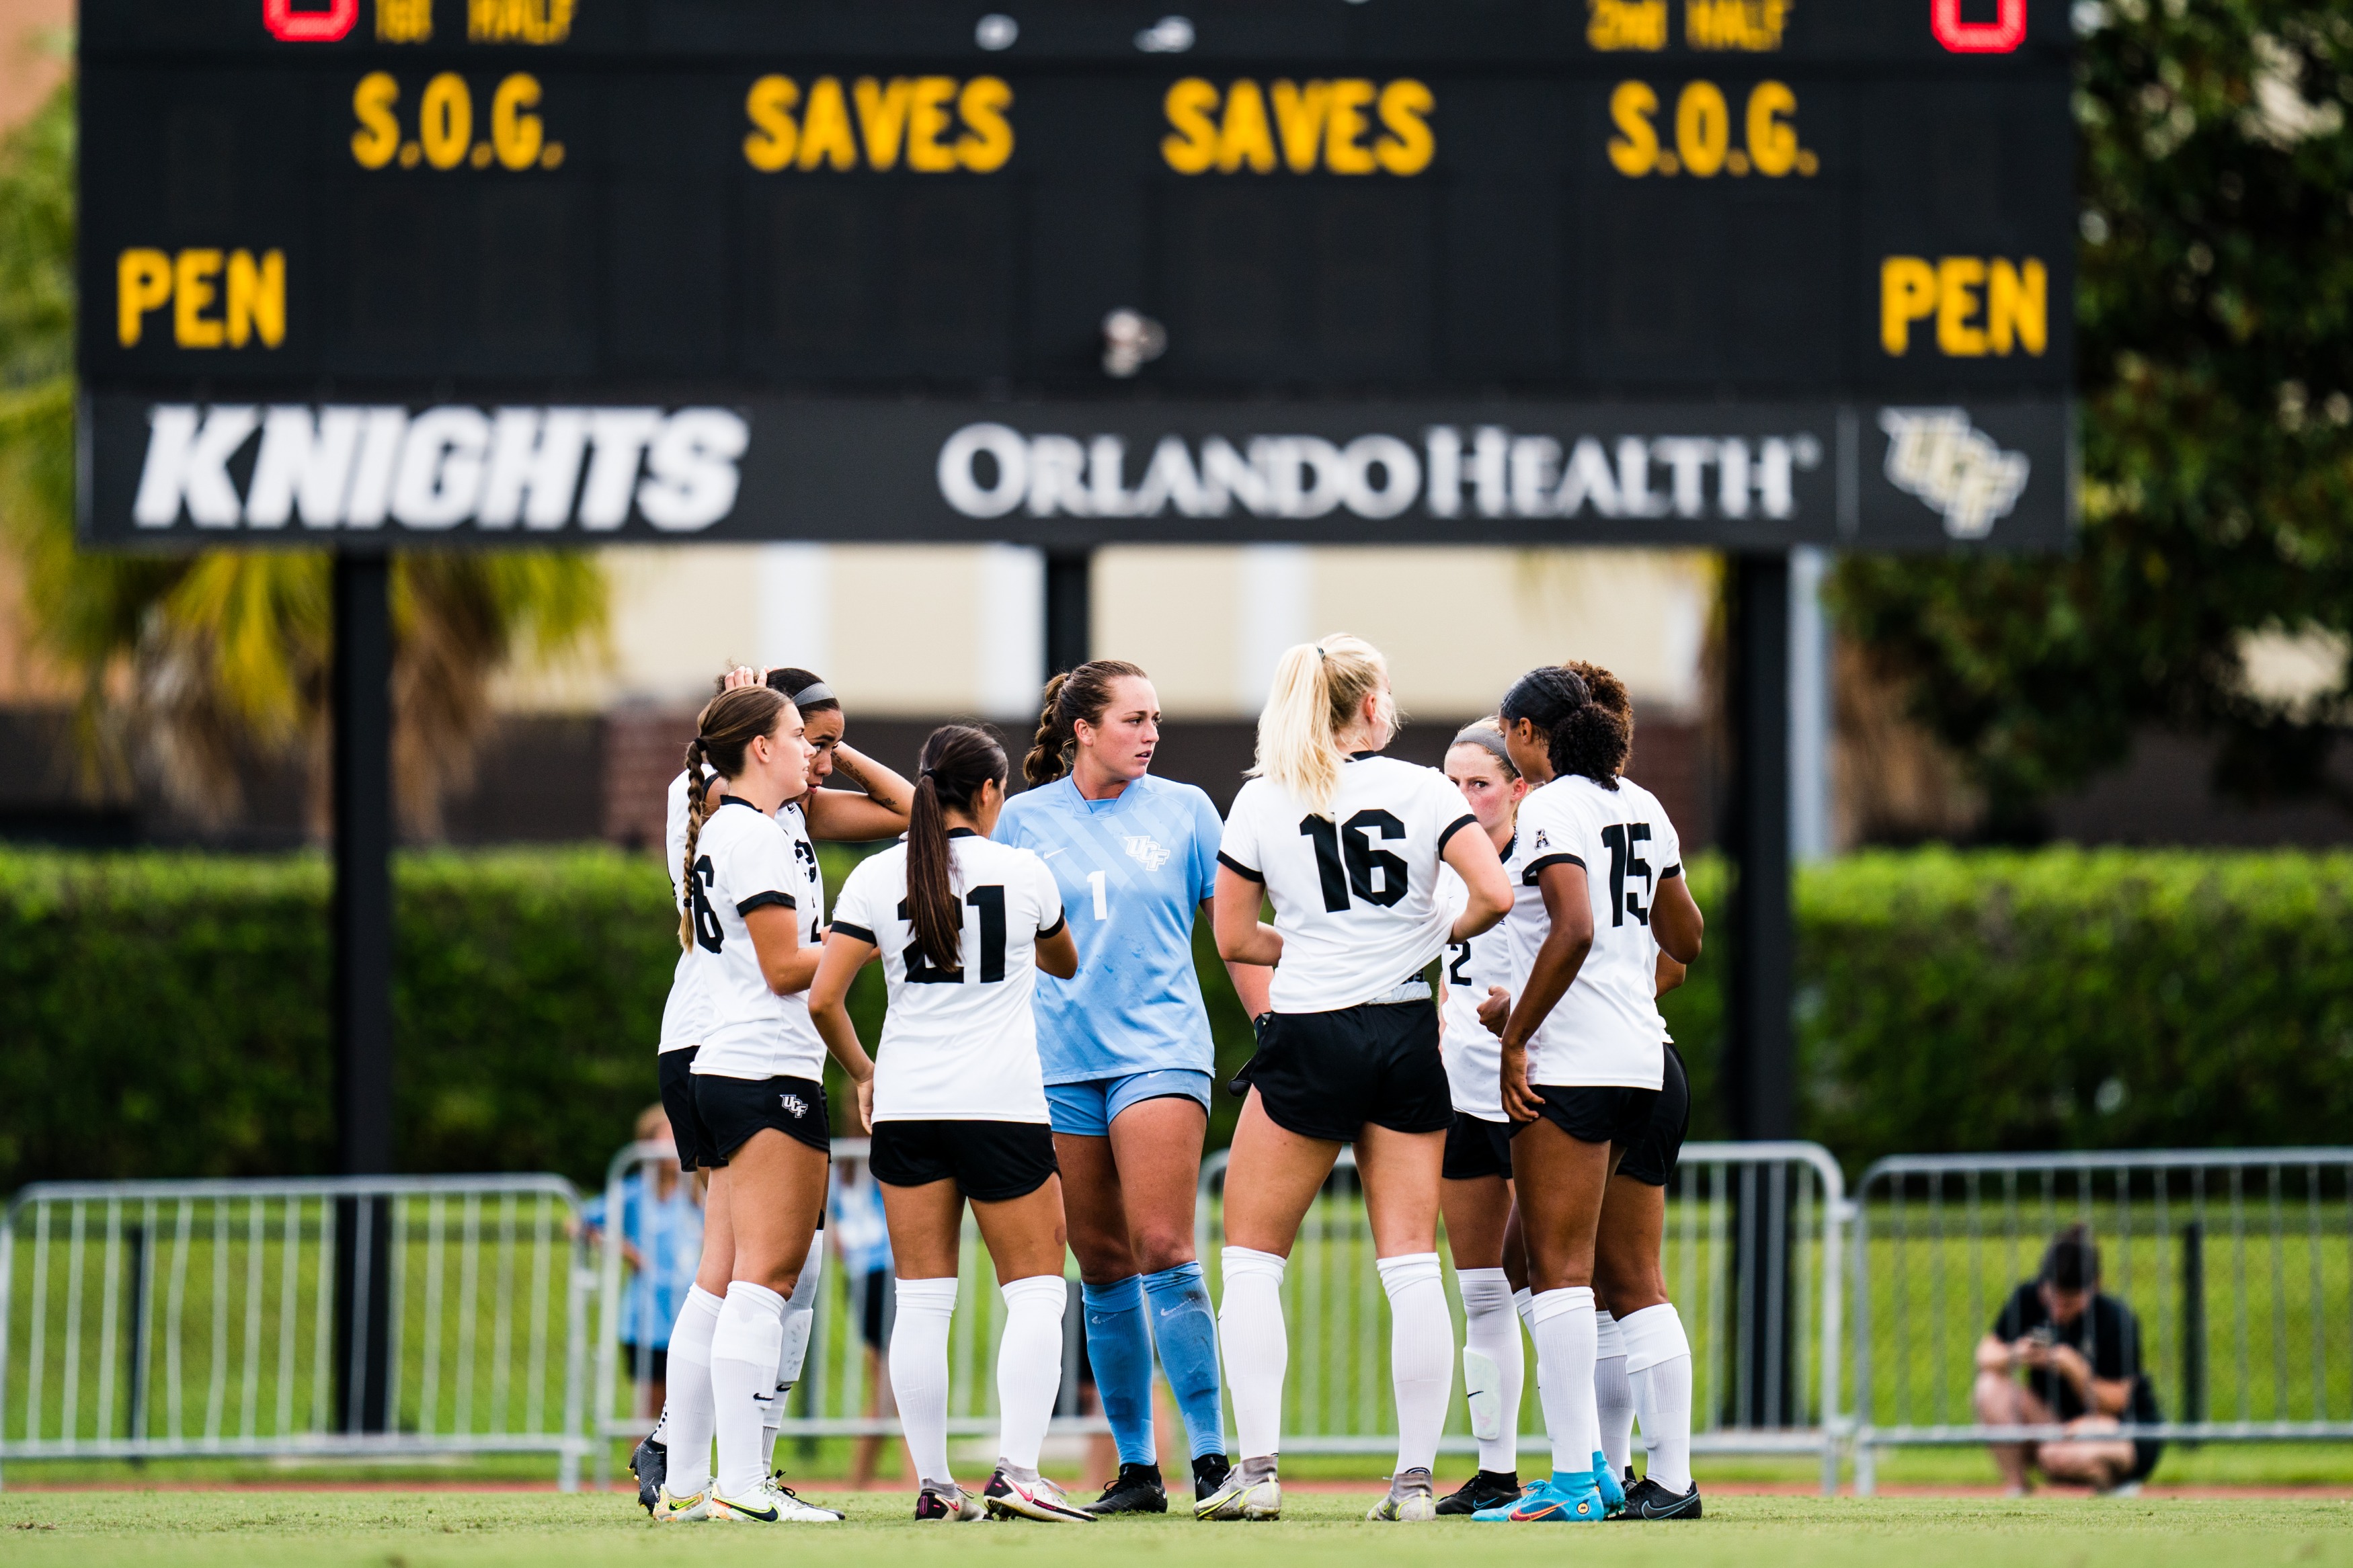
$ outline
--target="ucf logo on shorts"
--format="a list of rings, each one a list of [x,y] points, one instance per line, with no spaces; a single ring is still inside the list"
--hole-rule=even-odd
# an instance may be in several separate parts
[[[805,1118],[807,1108],[807,1104],[799,1096],[788,1093],[780,1096],[780,1103],[783,1109],[797,1120]]]

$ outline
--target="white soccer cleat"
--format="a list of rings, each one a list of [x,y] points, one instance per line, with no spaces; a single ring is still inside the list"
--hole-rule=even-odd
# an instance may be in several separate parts
[[[1365,1515],[1368,1521],[1417,1522],[1433,1521],[1438,1517],[1433,1479],[1427,1468],[1416,1468],[1401,1471],[1394,1478],[1389,1492]]]
[[[664,1486],[658,1489],[656,1500],[649,1510],[652,1522],[657,1524],[690,1522],[711,1518],[711,1492],[703,1491],[683,1498],[674,1495]]]
[[[1198,1521],[1272,1521],[1280,1518],[1282,1502],[1279,1479],[1270,1474],[1254,1481],[1245,1479],[1240,1469],[1237,1468],[1215,1492],[1197,1503],[1193,1513]]]
[[[920,1521],[959,1522],[977,1521],[984,1518],[986,1511],[980,1503],[969,1495],[952,1486],[944,1490],[926,1485],[919,1492],[913,1517]]]
[[[1466,1398],[1472,1434],[1481,1442],[1497,1442],[1503,1436],[1503,1416],[1500,1372],[1493,1359],[1484,1353],[1466,1347],[1461,1352]]]
[[[790,1490],[770,1478],[745,1496],[732,1499],[723,1496],[714,1488],[710,1496],[710,1517],[715,1520],[736,1522],[765,1523],[813,1523],[843,1521],[845,1514],[802,1501]]]
[[[981,1496],[988,1512],[997,1519],[1019,1518],[1049,1522],[1097,1522],[1095,1516],[1074,1505],[1054,1482],[1042,1477],[1028,1482],[1013,1479],[999,1467]]]

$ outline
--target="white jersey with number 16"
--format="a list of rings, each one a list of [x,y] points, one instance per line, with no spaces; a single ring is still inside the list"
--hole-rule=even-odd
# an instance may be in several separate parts
[[[1436,770],[1366,752],[1344,763],[1329,816],[1314,814],[1286,786],[1264,777],[1249,780],[1238,794],[1227,821],[1219,860],[1237,874],[1264,884],[1284,946],[1269,990],[1271,1007],[1285,1014],[1332,1011],[1368,1003],[1411,981],[1443,949],[1453,918],[1436,899],[1440,857],[1454,833],[1476,826],[1459,791]]]

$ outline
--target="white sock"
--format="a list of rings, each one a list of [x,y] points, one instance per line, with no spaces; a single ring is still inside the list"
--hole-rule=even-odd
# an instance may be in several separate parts
[[[1433,1467],[1452,1391],[1455,1346],[1438,1253],[1427,1252],[1377,1259],[1377,1267],[1392,1311],[1392,1384],[1399,1430],[1398,1472]]]
[[[1458,1269],[1458,1283],[1465,1312],[1465,1349],[1485,1356],[1496,1373],[1495,1394],[1501,1415],[1497,1437],[1479,1439],[1479,1468],[1493,1474],[1511,1474],[1516,1471],[1516,1436],[1525,1377],[1525,1362],[1519,1322],[1514,1312],[1514,1295],[1502,1268]]]
[[[891,1383],[913,1469],[919,1481],[946,1486],[953,1480],[947,1457],[948,1342],[957,1290],[956,1278],[896,1280],[896,1309],[889,1348]]]
[[[708,1489],[712,1480],[711,1452],[715,1417],[711,1366],[713,1336],[723,1306],[723,1298],[694,1285],[681,1306],[669,1347],[668,1453],[665,1486],[674,1496],[690,1497]]]
[[[1526,1331],[1529,1342],[1533,1344],[1535,1334],[1533,1310],[1534,1294],[1531,1288],[1522,1287],[1514,1293],[1513,1301],[1517,1317]],[[1540,1357],[1532,1372],[1539,1397],[1539,1414],[1545,1423],[1547,1448],[1554,1442],[1551,1412],[1543,1398],[1543,1370]]]
[[[1632,1313],[1620,1324],[1626,1345],[1626,1365],[1648,1452],[1647,1477],[1677,1494],[1691,1490],[1690,1449],[1694,1373],[1689,1342],[1676,1310],[1670,1301]]]
[[[1237,1458],[1267,1458],[1279,1453],[1283,1388],[1287,1364],[1287,1337],[1280,1297],[1286,1260],[1271,1254],[1229,1246],[1222,1248],[1222,1298],[1219,1319],[1219,1336],[1228,1387],[1235,1408]]]
[[[1595,1384],[1601,1447],[1613,1477],[1623,1477],[1630,1462],[1630,1443],[1635,1413],[1633,1394],[1626,1371],[1624,1339],[1613,1316],[1606,1310],[1597,1310],[1597,1353]]]
[[[776,1400],[775,1373],[781,1343],[783,1297],[770,1289],[739,1279],[730,1285],[712,1343],[711,1381],[714,1395],[718,1458],[716,1481],[722,1497],[749,1497],[765,1478],[762,1436],[767,1415]]]
[[[805,1360],[822,1275],[822,1243],[812,1246],[791,1295],[786,1299],[776,1380],[776,1396],[766,1408],[761,1439],[763,1475],[774,1470],[774,1453],[786,1407],[786,1397],[799,1380]]]
[[[1540,1387],[1553,1436],[1553,1470],[1561,1474],[1588,1473],[1599,1441],[1594,1400],[1594,1368],[1596,1336],[1594,1295],[1589,1286],[1546,1291],[1534,1297],[1532,1314],[1541,1381]]]
[[[1000,1414],[1000,1459],[1027,1478],[1035,1468],[1061,1382],[1067,1287],[1061,1275],[1018,1279],[1000,1287],[1008,1314],[998,1347],[997,1374]]]

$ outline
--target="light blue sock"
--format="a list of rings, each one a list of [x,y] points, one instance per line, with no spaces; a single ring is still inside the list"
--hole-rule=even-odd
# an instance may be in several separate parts
[[[1100,1398],[1123,1464],[1147,1464],[1155,1462],[1152,1426],[1152,1346],[1137,1276],[1103,1286],[1082,1284],[1087,1350]]]
[[[1161,1362],[1187,1426],[1193,1458],[1225,1453],[1215,1316],[1199,1262],[1195,1260],[1142,1277],[1150,1310],[1152,1331]]]

